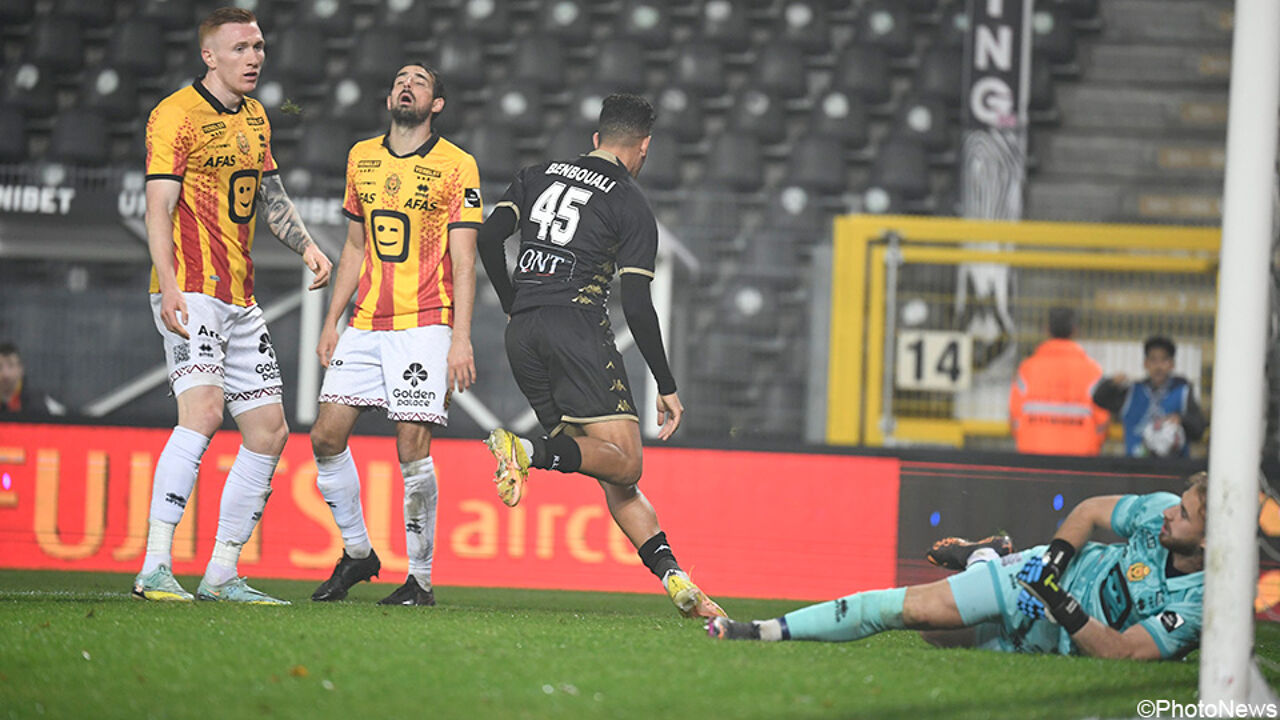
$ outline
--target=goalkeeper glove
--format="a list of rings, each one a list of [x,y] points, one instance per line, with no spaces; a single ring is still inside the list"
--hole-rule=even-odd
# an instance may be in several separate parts
[[[1050,620],[1059,624],[1072,635],[1087,623],[1088,617],[1076,599],[1063,588],[1066,568],[1075,552],[1074,548],[1064,540],[1054,539],[1043,557],[1029,559],[1015,577],[1023,589],[1019,596],[1017,603],[1019,610],[1033,619],[1048,616]]]

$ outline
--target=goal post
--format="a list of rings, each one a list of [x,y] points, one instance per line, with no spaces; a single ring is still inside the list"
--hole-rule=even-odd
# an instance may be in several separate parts
[[[1081,338],[1091,351],[1131,363],[1148,334],[1172,334],[1183,349],[1178,358],[1208,404],[1208,369],[1198,358],[1212,356],[1218,238],[1217,229],[1082,223],[1017,222],[895,216],[850,215],[835,220],[830,341],[828,354],[827,442],[854,445],[929,444],[965,447],[1008,438],[1007,397],[1016,363],[1045,338],[1048,309],[1060,304],[1077,310]],[[960,268],[983,265],[1009,267],[1010,291],[982,301],[965,300]]]

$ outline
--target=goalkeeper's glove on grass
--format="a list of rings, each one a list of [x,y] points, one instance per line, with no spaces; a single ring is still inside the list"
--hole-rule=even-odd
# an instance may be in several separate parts
[[[1017,602],[1018,609],[1029,617],[1036,619],[1047,616],[1050,620],[1059,624],[1070,634],[1074,634],[1087,623],[1089,617],[1083,610],[1078,601],[1064,589],[1066,568],[1076,551],[1066,540],[1054,539],[1043,556],[1030,558],[1017,575],[1016,579],[1023,589],[1019,595]]]

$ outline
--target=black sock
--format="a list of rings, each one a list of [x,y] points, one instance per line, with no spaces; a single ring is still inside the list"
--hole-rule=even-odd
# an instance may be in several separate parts
[[[673,570],[681,570],[668,543],[664,532],[660,531],[644,543],[638,551],[639,557],[649,570],[661,580],[664,580],[667,573]]]
[[[572,437],[565,435],[559,435],[552,437],[534,437],[530,439],[533,446],[532,467],[568,473],[577,472],[581,466],[581,451],[576,441]]]

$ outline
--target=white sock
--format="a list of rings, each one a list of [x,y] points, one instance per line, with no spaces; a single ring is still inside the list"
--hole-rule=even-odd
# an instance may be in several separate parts
[[[760,631],[760,638],[764,641],[782,641],[782,630],[781,623],[776,619],[770,619],[772,620],[754,621],[754,623]]]
[[[206,569],[204,580],[211,585],[220,586],[236,578],[238,561],[243,545],[242,543],[235,543],[219,540],[215,542],[215,547],[209,564]]]
[[[142,572],[148,574],[161,565],[172,565],[171,550],[173,529],[180,521],[197,479],[201,459],[209,443],[209,438],[193,430],[176,425],[157,461],[154,478],[149,516],[150,524],[147,546]],[[165,523],[170,528],[167,534],[162,531],[157,534],[156,522]]]
[[[404,514],[406,533],[406,548],[409,575],[413,576],[424,590],[430,590],[438,496],[438,485],[432,457],[400,465],[405,484],[404,503]]]
[[[316,458],[317,470],[317,486],[330,508],[342,536],[346,553],[353,558],[367,558],[372,549],[366,525],[363,518],[358,471],[349,449],[345,448],[337,455]]]
[[[967,559],[966,564],[966,568],[980,562],[996,561],[1000,559],[1000,555],[992,548],[983,547],[973,551]]]
[[[152,572],[162,565],[168,565],[172,569],[171,549],[174,532],[176,528],[175,524],[152,518],[149,522],[146,553],[141,574],[145,575]]]
[[[517,437],[518,441],[525,452],[528,458],[532,459],[534,451],[532,442],[522,437]]]
[[[215,558],[211,560],[206,576],[213,583],[214,562],[224,562],[230,557],[230,577],[226,577],[226,568],[222,568],[215,577],[224,577],[223,582],[235,576],[240,546],[247,542],[261,517],[267,500],[271,492],[270,482],[279,457],[263,455],[250,451],[242,445],[230,470],[221,497],[218,528],[216,538],[218,542],[235,546],[234,555],[226,548],[220,556],[215,545]]]

